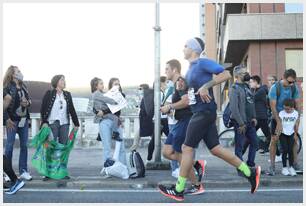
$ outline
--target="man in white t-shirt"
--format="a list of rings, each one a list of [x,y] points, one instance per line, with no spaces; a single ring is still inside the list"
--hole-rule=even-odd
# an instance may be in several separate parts
[[[293,99],[286,99],[283,101],[283,105],[284,109],[279,113],[279,117],[281,121],[282,125],[282,131],[279,137],[281,145],[283,149],[282,157],[282,161],[283,165],[282,174],[286,176],[290,175],[292,176],[296,176],[296,172],[294,168],[293,167],[294,159],[293,154],[293,150],[294,142],[297,141],[297,136],[299,124],[299,121],[296,121],[299,119],[299,115],[297,111],[293,108],[295,108],[295,103]],[[289,163],[289,167],[287,167],[287,155],[288,157]]]
[[[165,95],[165,101],[164,105],[173,103],[172,102],[172,95],[174,92],[174,82],[176,82],[181,75],[181,66],[179,61],[175,59],[172,59],[166,63],[165,73],[167,77],[168,82],[167,85],[167,89]],[[174,112],[172,109],[168,115],[168,121],[169,131],[170,133],[173,128],[173,127],[177,122],[177,121],[174,117]],[[171,162],[172,176],[177,178],[179,173],[179,166],[178,161],[172,160]]]

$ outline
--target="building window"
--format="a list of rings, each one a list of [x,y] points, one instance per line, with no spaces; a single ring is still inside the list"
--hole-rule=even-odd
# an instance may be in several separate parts
[[[297,77],[303,77],[303,50],[301,49],[287,49],[285,50],[286,62],[286,69],[292,68],[293,69],[296,71]]]
[[[285,6],[285,13],[303,13],[303,5],[302,3],[298,4],[300,3],[286,3]]]

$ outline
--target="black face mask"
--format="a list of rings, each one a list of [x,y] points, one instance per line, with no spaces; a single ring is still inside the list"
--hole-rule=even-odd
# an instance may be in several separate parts
[[[249,73],[246,73],[243,78],[243,81],[246,82],[250,81],[251,77]]]

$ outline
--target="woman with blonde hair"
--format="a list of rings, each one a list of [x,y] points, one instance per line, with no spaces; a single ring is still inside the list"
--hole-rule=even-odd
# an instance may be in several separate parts
[[[29,122],[30,117],[29,112],[29,108],[31,104],[31,101],[27,87],[23,84],[23,75],[17,66],[10,66],[7,71],[4,77],[3,84],[3,93],[7,94],[11,96],[11,101],[7,109],[6,114],[4,118],[4,123],[6,127],[7,133],[7,141],[5,147],[5,155],[8,159],[12,159],[14,145],[16,134],[18,134],[20,143],[19,169],[20,178],[27,180],[31,180],[32,178],[28,172],[27,163],[28,150],[27,149],[28,136]]]

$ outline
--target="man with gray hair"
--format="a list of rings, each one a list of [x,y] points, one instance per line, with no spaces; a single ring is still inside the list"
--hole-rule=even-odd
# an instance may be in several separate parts
[[[255,126],[257,125],[256,116],[254,98],[253,94],[250,89],[247,83],[250,79],[250,76],[247,70],[244,66],[239,65],[234,68],[233,74],[236,80],[234,84],[231,88],[229,95],[230,101],[230,109],[232,114],[231,117],[234,121],[235,137],[235,155],[243,161],[243,155],[242,151],[246,139],[250,144],[247,165],[250,167],[255,167],[255,159],[257,147],[256,130]],[[241,175],[241,172],[237,169],[238,175]]]

